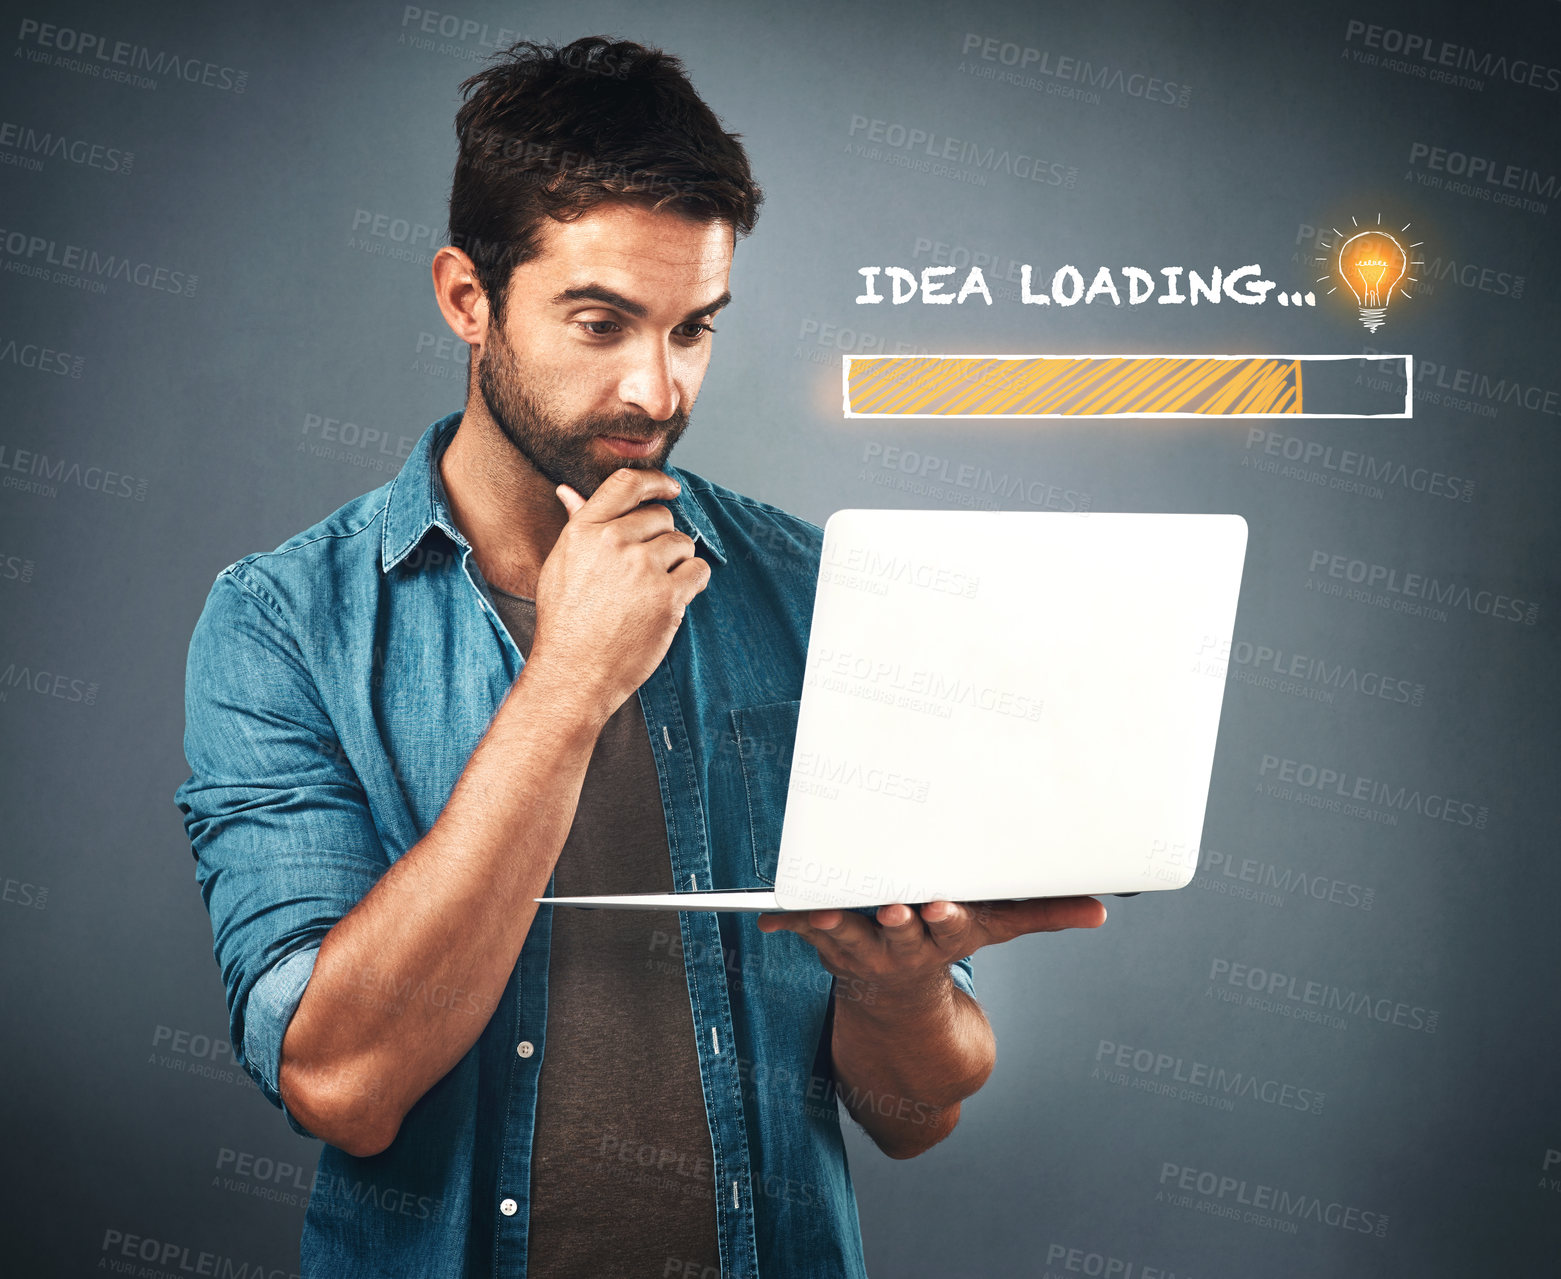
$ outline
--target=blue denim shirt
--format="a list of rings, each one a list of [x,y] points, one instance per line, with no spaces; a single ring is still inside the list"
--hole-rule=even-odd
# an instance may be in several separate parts
[[[281,1045],[325,934],[432,825],[524,662],[448,509],[436,462],[461,421],[457,412],[429,426],[395,478],[266,553],[249,554],[216,575],[188,653],[186,753],[192,774],[177,790],[226,992],[235,1057],[277,1107]],[[764,888],[773,885],[822,539],[820,527],[669,465],[683,489],[668,506],[712,570],[656,672],[637,690],[658,773],[674,882],[691,890]],[[751,914],[677,914],[710,1137],[723,1276],[865,1276],[859,1227],[831,1080],[828,1028],[836,984],[810,945],[791,932],[760,933]],[[539,1073],[546,1052],[550,925],[553,906],[538,912],[496,1010],[473,1048],[411,1108],[393,1144],[369,1159],[324,1146],[303,1227],[302,1269],[305,1276],[521,1276],[526,1273],[530,1157]],[[956,983],[973,994],[969,959],[951,966]],[[459,999],[462,993],[431,990],[410,997]]]

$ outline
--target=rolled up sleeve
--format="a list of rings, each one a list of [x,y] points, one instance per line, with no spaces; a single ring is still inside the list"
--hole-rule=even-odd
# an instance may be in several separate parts
[[[968,956],[953,962],[950,966],[951,977],[955,984],[974,999],[976,995],[974,986],[972,965],[971,958]]]
[[[242,561],[217,575],[193,634],[187,658],[185,752],[192,775],[174,793],[196,863],[196,878],[212,923],[215,956],[223,979],[235,1058],[296,1131],[309,1135],[281,1101],[279,1081],[283,1037],[307,984],[324,935],[369,891],[389,866],[362,788],[344,753],[290,629],[261,583],[246,583],[237,575]]]

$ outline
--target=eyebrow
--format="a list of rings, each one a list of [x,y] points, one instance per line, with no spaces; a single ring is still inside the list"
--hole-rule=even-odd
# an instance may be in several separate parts
[[[556,305],[576,301],[595,301],[615,308],[633,317],[643,319],[648,315],[648,307],[603,286],[592,283],[562,291],[552,298],[552,303]],[[726,306],[731,300],[731,292],[725,291],[709,304],[690,311],[679,323],[686,323],[713,314]]]

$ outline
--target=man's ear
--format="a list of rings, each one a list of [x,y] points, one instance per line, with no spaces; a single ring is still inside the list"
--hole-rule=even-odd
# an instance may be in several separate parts
[[[431,269],[436,301],[447,323],[457,338],[471,346],[478,347],[485,343],[490,321],[489,300],[479,281],[475,266],[464,250],[448,245],[439,249],[434,258]]]

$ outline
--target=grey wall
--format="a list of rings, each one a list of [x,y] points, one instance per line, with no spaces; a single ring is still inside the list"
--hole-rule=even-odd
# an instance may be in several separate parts
[[[998,1069],[948,1142],[907,1164],[851,1139],[869,1261],[878,1275],[1342,1276],[1552,1274],[1561,1237],[1561,1113],[1555,1108],[1557,511],[1559,188],[1557,7],[1372,4],[494,4],[473,0],[434,13],[432,37],[402,3],[132,6],[40,3],[12,8],[1,45],[0,596],[0,946],[4,967],[4,1269],[59,1276],[126,1266],[124,1239],[156,1240],[161,1275],[205,1253],[291,1273],[314,1153],[231,1065],[211,937],[171,793],[183,776],[182,661],[212,576],[387,479],[422,428],[462,402],[463,377],[427,281],[452,163],[456,87],[508,28],[548,40],[606,31],[676,50],[727,125],[743,133],[769,200],[757,233],[740,247],[715,362],[677,463],[811,518],[862,505],[1241,512],[1252,535],[1199,874],[1185,891],[1115,902],[1101,932],[1026,939],[977,956],[977,982],[1001,1043]],[[933,352],[1412,352],[1418,392],[1413,420],[1240,423],[842,420],[840,353],[898,344]],[[1429,275],[1373,338],[1341,307],[946,308],[854,306],[861,265],[923,266],[982,252],[998,263],[1241,266],[1300,290],[1313,278],[1308,230],[1381,213],[1424,239]],[[1055,186],[968,164],[937,175],[875,156],[856,117],[1037,157],[1068,176]],[[141,83],[96,75],[39,34],[45,22],[167,56]],[[1461,593],[1425,615],[1346,593],[1368,567],[1435,578]],[[1062,57],[1173,83],[1167,104],[1106,84],[1083,99],[1053,94]],[[1368,24],[1453,49],[1452,83],[1372,46]],[[1341,812],[1299,781],[1316,770],[1385,784],[1389,798]],[[1433,149],[1517,168],[1520,204],[1495,183],[1458,184]],[[1335,486],[1344,449],[1369,454],[1383,474],[1363,492]],[[72,248],[131,263],[129,275],[64,266]],[[989,79],[1029,47],[1028,86]],[[1246,1202],[1284,1191],[1290,1207],[1254,1221]],[[26,131],[68,140],[64,154],[30,151]],[[956,482],[912,483],[925,465]]]

